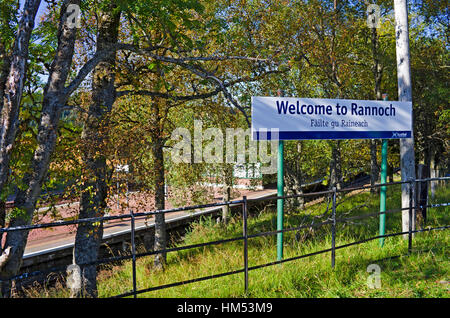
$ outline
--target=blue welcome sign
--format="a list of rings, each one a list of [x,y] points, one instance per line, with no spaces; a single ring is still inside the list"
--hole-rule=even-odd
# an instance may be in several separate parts
[[[388,139],[411,138],[412,134],[412,103],[408,102],[334,99],[299,98],[286,97],[252,97],[252,140],[276,140],[325,139]]]

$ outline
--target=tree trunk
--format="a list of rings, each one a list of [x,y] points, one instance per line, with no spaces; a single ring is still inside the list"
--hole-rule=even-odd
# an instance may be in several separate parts
[[[376,101],[382,99],[381,89],[382,74],[382,67],[380,63],[380,58],[378,52],[378,39],[377,28],[373,27],[372,30],[372,49],[373,65],[372,69],[374,80],[374,93]],[[370,143],[371,165],[371,187],[375,184],[379,178],[380,168],[377,162],[377,141],[371,138]],[[371,193],[377,193],[380,188],[370,188]]]
[[[230,207],[229,205],[225,205],[223,206],[222,207],[222,222],[225,224],[227,224],[229,220],[230,214]],[[225,185],[223,191],[223,201],[226,202],[230,201],[231,199],[231,186],[227,185]]]
[[[5,227],[6,221],[6,206],[5,201],[0,199],[0,229]],[[0,261],[0,273],[3,267],[6,263],[9,258],[9,252],[7,256],[3,254],[3,248],[2,244],[3,240],[3,233],[1,233],[0,236],[0,258],[2,258],[2,261]]]
[[[224,164],[224,168],[223,175],[224,179],[223,200],[224,201],[226,202],[231,200],[231,191],[233,183],[233,169],[234,169],[233,165],[228,164]],[[230,209],[229,205],[226,205],[222,206],[222,222],[227,225],[230,214]]]
[[[0,115],[2,112],[4,100],[4,95],[8,77],[11,64],[11,58],[7,51],[6,50],[1,40],[0,43],[0,58],[2,65],[1,63],[0,74]]]
[[[390,183],[394,182],[394,169],[392,165],[388,162],[387,169],[388,178],[388,182]]]
[[[370,154],[371,162],[370,160],[371,166],[371,172],[370,179],[371,187],[375,185],[378,179],[379,175],[379,166],[377,162],[377,142],[375,139],[371,139],[370,142]],[[372,194],[377,193],[377,188],[371,188],[370,191]]]
[[[4,94],[11,64],[11,60],[9,55],[4,46],[3,41],[0,40],[0,58],[1,62],[0,75],[0,114],[2,113],[4,98]],[[4,196],[1,195],[1,189],[0,191],[0,228],[4,227],[5,225],[6,209],[5,204],[6,204]],[[3,252],[2,246],[3,232],[0,235],[0,257]],[[2,266],[0,262],[0,272]],[[6,177],[5,185],[8,179]],[[3,263],[7,261],[5,256],[5,260]]]
[[[115,55],[114,53],[96,66],[94,70],[92,84],[92,103],[89,108],[82,134],[82,143],[83,151],[82,156],[84,172],[81,190],[80,208],[79,219],[103,216],[105,212],[108,187],[106,181],[107,172],[106,159],[103,146],[107,132],[105,120],[105,115],[110,112],[115,99],[115,90],[114,86],[115,76]],[[74,253],[74,263],[81,267],[81,289],[77,297],[97,297],[97,288],[96,283],[97,269],[96,265],[83,266],[82,264],[96,261],[103,235],[103,222],[83,223],[78,226],[75,240]],[[99,13],[97,41],[97,52],[117,42],[120,16],[114,5],[110,5],[105,11]]]
[[[154,161],[155,177],[155,203],[157,211],[165,209],[165,198],[164,191],[165,177],[164,162],[163,149],[164,141],[159,134],[153,140],[152,153]],[[164,250],[167,246],[167,236],[166,229],[165,214],[161,213],[155,215],[155,233],[154,250]],[[163,269],[166,263],[166,251],[155,255],[154,265],[158,269]]]
[[[41,120],[38,127],[37,146],[32,159],[30,173],[26,173],[22,182],[28,186],[24,189],[19,189],[15,201],[15,207],[20,213],[10,220],[9,226],[18,226],[31,224],[37,200],[41,192],[42,185],[48,170],[50,158],[55,146],[57,135],[57,128],[59,120],[61,108],[67,102],[67,96],[63,94],[64,85],[70,70],[75,42],[76,30],[67,27],[66,22],[68,15],[64,14],[69,3],[79,4],[80,0],[72,0],[64,3],[61,9],[61,14],[58,32],[58,45],[56,54],[51,66],[48,82],[44,89]],[[11,254],[8,262],[0,274],[3,277],[9,277],[17,274],[21,266],[23,254],[28,236],[28,231],[9,232],[6,238],[5,246],[11,248]],[[11,284],[6,282],[2,287],[3,296],[10,297]]]
[[[302,183],[303,185],[303,174],[301,168],[300,160],[301,160],[302,143],[300,140],[297,146],[298,156],[292,165],[286,162],[285,167],[285,189],[284,191],[285,195],[299,195],[303,194]],[[305,200],[303,196],[302,196],[284,200],[288,210],[296,211],[299,209],[303,209]]]
[[[1,194],[7,181],[9,172],[9,162],[19,122],[19,113],[21,100],[26,73],[26,64],[28,57],[29,42],[34,25],[36,14],[40,4],[40,0],[27,0],[24,4],[23,15],[19,23],[18,30],[10,60],[9,73],[4,91],[2,92],[3,100],[0,122],[1,122],[0,135],[0,192]]]
[[[430,159],[430,178],[436,178],[437,176],[436,172],[435,159],[434,160],[435,156],[433,152],[432,155]],[[435,194],[437,182],[436,181],[432,181],[430,182],[431,198],[433,199],[435,198]]]
[[[284,195],[288,196],[291,195],[299,195],[303,193],[302,184],[302,176],[301,171],[297,162],[294,164],[294,168],[285,161],[284,170],[285,168],[284,189]],[[304,197],[297,197],[293,198],[285,199],[285,204],[287,212],[288,211],[296,212],[304,207]]]
[[[338,190],[342,188],[342,178],[341,161],[340,140],[336,140],[338,141],[333,141],[331,142],[332,152],[332,156],[330,164],[330,188],[336,187]]]

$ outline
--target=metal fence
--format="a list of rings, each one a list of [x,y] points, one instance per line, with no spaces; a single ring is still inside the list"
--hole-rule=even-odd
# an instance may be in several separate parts
[[[340,189],[333,188],[332,190],[285,196],[276,196],[268,198],[260,198],[250,199],[245,196],[240,200],[200,205],[138,213],[131,211],[127,214],[81,219],[69,221],[59,221],[50,223],[4,228],[0,229],[0,233],[70,225],[120,219],[130,219],[131,235],[131,255],[110,257],[87,263],[77,264],[80,268],[127,260],[132,260],[132,290],[112,297],[114,298],[127,297],[158,290],[232,275],[244,273],[244,279],[245,293],[248,294],[249,282],[249,271],[284,263],[330,252],[331,256],[331,266],[334,267],[337,250],[379,239],[403,235],[408,236],[408,253],[412,252],[413,233],[450,229],[450,224],[432,228],[413,229],[413,217],[418,209],[449,206],[450,202],[435,204],[420,205],[417,195],[420,184],[431,182],[448,181],[450,177],[419,179],[402,182],[393,182],[368,186],[355,187]],[[135,217],[150,216],[162,213],[166,214],[174,212],[194,210],[205,208],[216,207],[225,205],[241,205],[242,209],[243,228],[241,236],[220,240],[140,253],[136,253],[135,234]],[[142,257],[227,243],[243,240],[243,268],[231,271],[163,285],[150,287],[137,290],[136,265],[136,259]],[[248,204],[252,202],[272,200],[277,200],[309,196],[326,196],[331,197],[332,206],[331,213],[331,218],[323,222],[267,232],[262,232],[248,235]],[[253,266],[249,266],[248,259],[248,241],[253,238],[271,236],[313,227],[320,227],[326,225],[331,225],[331,248]],[[336,199],[338,194],[358,190],[408,184],[409,199],[409,207],[393,209],[382,212],[376,212],[342,218],[336,217]],[[393,214],[405,211],[407,209],[409,220],[409,230],[405,231],[375,236],[358,241],[336,246],[336,228],[338,223],[379,216],[383,214]],[[67,266],[60,266],[44,271],[36,271],[17,275],[3,281],[16,281],[57,272],[66,272]]]

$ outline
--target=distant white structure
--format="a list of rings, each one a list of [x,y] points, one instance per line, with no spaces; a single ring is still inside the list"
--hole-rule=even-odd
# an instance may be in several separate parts
[[[262,178],[261,165],[260,163],[253,163],[248,164],[236,164],[234,167],[233,176],[237,178],[246,179],[258,179]]]
[[[123,172],[128,173],[129,171],[129,165],[127,164],[123,165],[116,165],[115,171],[118,172]]]

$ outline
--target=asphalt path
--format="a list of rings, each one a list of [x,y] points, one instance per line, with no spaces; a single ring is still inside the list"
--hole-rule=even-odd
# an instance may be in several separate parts
[[[34,240],[28,241],[25,250],[23,259],[35,256],[53,252],[59,250],[69,248],[74,246],[75,235],[74,231],[68,231],[66,232],[47,236]],[[128,232],[131,230],[131,223],[130,219],[125,219],[123,220],[111,220],[104,223],[104,230],[103,239]],[[166,223],[180,218],[187,218],[197,213],[204,214],[221,208],[221,206],[215,207],[190,211],[183,211],[167,213],[166,216]],[[148,217],[136,217],[135,222],[135,229],[138,230],[144,227],[149,227],[154,226],[154,216]],[[276,195],[276,190],[270,189],[265,189],[248,193],[246,198],[252,199]],[[243,197],[239,197],[232,200],[239,200]]]

